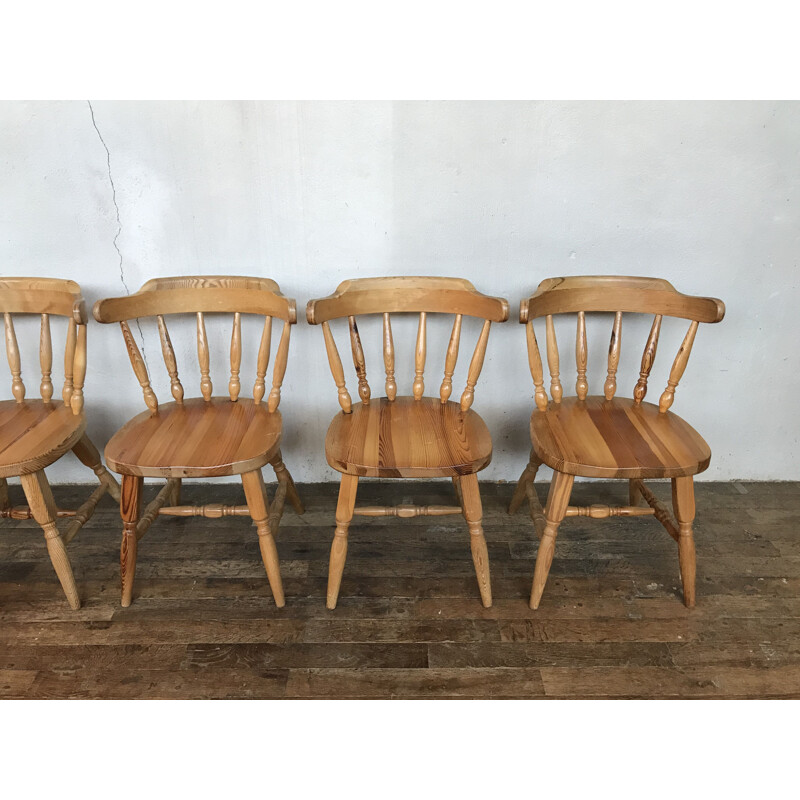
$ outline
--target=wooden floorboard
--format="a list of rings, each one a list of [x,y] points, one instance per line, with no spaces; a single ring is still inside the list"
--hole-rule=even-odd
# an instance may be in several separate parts
[[[333,483],[298,486],[308,511],[300,518],[287,505],[277,542],[287,600],[286,608],[276,609],[266,581],[254,528],[246,518],[157,520],[140,544],[133,605],[124,610],[119,604],[118,550],[121,527],[117,510],[107,497],[69,549],[84,607],[70,612],[49,562],[42,534],[33,521],[0,520],[0,698],[800,698],[800,483],[702,483],[697,485],[697,607],[690,611],[682,605],[676,545],[654,519],[565,520],[559,533],[554,563],[540,608],[533,612],[527,603],[538,544],[525,508],[511,518],[505,512],[513,486],[481,484],[494,597],[492,609],[481,607],[465,523],[459,518],[355,518],[337,610],[325,609],[327,566],[337,488]],[[359,504],[450,504],[453,499],[449,482],[361,482]],[[576,483],[575,504],[626,502],[626,483]],[[184,484],[184,502],[245,502],[239,486]],[[55,487],[58,504],[75,507],[87,487]],[[662,500],[670,499],[669,484],[650,484]],[[12,502],[23,503],[19,486],[11,486]]]

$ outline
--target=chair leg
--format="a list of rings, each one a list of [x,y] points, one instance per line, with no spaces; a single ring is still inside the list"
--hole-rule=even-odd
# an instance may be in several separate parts
[[[462,509],[462,514],[464,511],[464,506],[463,495],[459,476],[453,476],[452,481],[456,494],[459,504]]]
[[[241,475],[244,490],[251,517],[257,528],[262,559],[275,602],[278,608],[285,606],[285,600],[276,545],[269,524],[266,491],[261,470],[257,469]]]
[[[66,548],[56,526],[57,508],[48,482],[43,469],[33,473],[21,476],[21,484],[34,519],[43,529],[50,558],[70,607],[74,610],[79,609],[81,604]]]
[[[527,485],[534,482],[538,469],[541,463],[532,448],[529,462],[524,469],[519,479],[510,503],[508,510],[508,514],[514,514],[518,509],[527,495],[526,490]]]
[[[672,478],[673,507],[679,526],[679,559],[685,605],[691,609],[695,604],[695,589],[696,567],[695,547],[693,533],[693,522],[695,515],[695,502],[693,480],[692,476]]]
[[[336,512],[336,527],[330,553],[329,570],[326,605],[328,609],[334,610],[337,603],[347,551],[347,541],[349,526],[353,516],[358,484],[358,476],[346,474],[342,474]]]
[[[171,505],[177,506],[181,504],[181,500],[182,478],[176,478],[173,490],[171,496],[170,501]]]
[[[6,478],[0,478],[0,510],[6,510],[10,505],[8,490],[8,484]]]
[[[73,452],[83,464],[93,470],[101,483],[106,486],[109,493],[115,501],[120,502],[120,489],[116,480],[106,468],[103,464],[99,452],[85,433],[72,449]]]
[[[545,511],[546,525],[540,543],[535,566],[530,602],[530,607],[534,609],[538,608],[553,559],[556,537],[559,525],[565,516],[574,479],[574,476],[556,471],[551,484]]]
[[[629,480],[629,505],[635,507],[639,505],[641,498],[641,493],[638,486],[634,480]]]
[[[289,470],[285,466],[279,449],[275,458],[270,462],[278,481],[286,484],[286,497],[289,501],[298,515],[304,514],[304,508]]]
[[[120,551],[121,601],[122,607],[129,607],[131,603],[135,576],[138,544],[137,533],[137,524],[142,514],[142,507],[143,477],[123,474],[122,479],[120,503],[120,512],[123,523],[123,530]]]
[[[462,476],[460,480],[464,504],[464,513],[469,527],[470,535],[471,550],[483,606],[489,608],[492,604],[492,599],[488,552],[482,525],[482,507],[477,476],[475,473]]]

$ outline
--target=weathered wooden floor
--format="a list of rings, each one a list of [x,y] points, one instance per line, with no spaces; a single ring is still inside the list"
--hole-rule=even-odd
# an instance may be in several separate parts
[[[324,599],[336,490],[334,484],[299,486],[308,512],[300,518],[287,506],[277,541],[288,605],[279,611],[271,599],[254,530],[247,519],[159,519],[140,543],[134,603],[128,610],[119,606],[118,548],[121,528],[116,508],[106,498],[92,521],[69,547],[84,607],[70,612],[47,557],[43,537],[34,523],[0,520],[0,698],[331,698],[800,697],[800,483],[697,484],[698,602],[693,612],[682,606],[676,545],[655,520],[565,520],[541,608],[534,613],[527,605],[537,544],[525,508],[510,518],[505,511],[513,486],[482,484],[494,597],[491,610],[480,606],[465,524],[461,518],[355,519],[338,609],[327,611]],[[452,503],[450,483],[362,482],[361,503]],[[573,502],[626,502],[627,484],[577,483]],[[210,499],[244,503],[241,488],[216,484]],[[186,482],[184,500],[209,502],[209,487]],[[86,488],[57,488],[56,501],[71,507]],[[650,484],[660,498],[669,499],[669,484]],[[12,502],[23,503],[19,487],[12,487]]]

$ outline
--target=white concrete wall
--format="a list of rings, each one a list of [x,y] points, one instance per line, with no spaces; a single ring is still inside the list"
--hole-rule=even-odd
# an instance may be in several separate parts
[[[527,457],[532,392],[522,328],[514,319],[520,299],[548,275],[613,273],[662,276],[686,293],[715,295],[726,301],[727,317],[719,326],[702,326],[674,407],[705,435],[715,453],[705,479],[799,479],[798,248],[800,233],[800,104],[764,102],[472,102],[143,103],[95,102],[96,131],[87,102],[0,104],[0,271],[4,274],[65,276],[81,282],[87,301],[135,290],[149,277],[172,274],[216,273],[270,275],[297,301],[302,317],[293,332],[290,363],[283,394],[286,461],[298,481],[335,479],[322,454],[325,428],[338,407],[319,329],[307,326],[301,313],[308,298],[328,293],[345,277],[427,273],[468,277],[480,290],[509,298],[513,320],[493,328],[475,407],[487,420],[495,441],[495,457],[483,478],[515,480]],[[86,394],[90,433],[100,447],[123,421],[144,408],[118,329],[91,324]],[[632,389],[649,320],[631,317],[624,322],[620,388]],[[674,320],[665,329],[650,386],[657,398],[686,326]],[[610,319],[602,316],[602,331],[590,329],[592,390],[600,391]],[[144,326],[144,346],[160,397],[169,396],[155,328]],[[49,471],[54,481],[84,481],[88,473],[70,456]],[[381,377],[377,326],[363,332],[372,379]],[[198,383],[189,328],[182,344],[184,384]],[[435,386],[447,336],[442,319],[438,351],[432,341],[429,386]],[[219,391],[225,388],[226,345],[219,341],[211,371]],[[397,371],[409,388],[413,372],[411,330]],[[561,334],[563,374],[571,383],[572,327]],[[27,348],[30,393],[38,386],[34,342]],[[255,338],[243,374],[251,378]]]

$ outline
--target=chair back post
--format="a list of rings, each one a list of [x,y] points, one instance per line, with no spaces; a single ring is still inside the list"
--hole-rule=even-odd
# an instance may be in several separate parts
[[[551,375],[551,396],[554,403],[560,403],[563,393],[559,373],[559,357],[553,318],[556,314],[577,313],[576,352],[577,379],[576,392],[578,400],[585,400],[588,394],[587,371],[587,343],[585,314],[592,312],[614,312],[614,320],[609,347],[607,373],[603,391],[606,400],[611,401],[615,397],[621,345],[622,313],[649,313],[655,316],[644,348],[638,380],[633,390],[634,404],[640,404],[646,395],[648,379],[655,359],[662,320],[666,316],[689,319],[690,326],[673,364],[667,385],[659,401],[659,412],[664,413],[671,407],[678,384],[685,371],[699,322],[716,323],[724,318],[725,304],[715,298],[689,296],[677,292],[670,283],[662,279],[619,276],[576,276],[563,278],[550,278],[542,282],[535,293],[522,301],[520,308],[520,322],[526,324],[529,364],[535,387],[536,407],[542,411],[548,407],[544,390],[541,358],[533,326],[533,319],[545,316],[548,367]]]
[[[177,404],[184,404],[184,389],[179,378],[176,358],[165,320],[166,315],[193,314],[196,320],[196,337],[201,396],[206,403],[213,398],[213,385],[210,372],[210,350],[205,319],[207,313],[230,313],[233,319],[230,344],[230,373],[226,391],[231,402],[238,402],[241,391],[241,363],[243,354],[242,314],[263,316],[265,320],[259,345],[253,389],[253,402],[260,405],[266,393],[266,375],[269,364],[273,318],[283,319],[284,325],[275,358],[272,387],[267,401],[269,413],[276,411],[280,401],[280,392],[288,361],[290,326],[296,322],[296,302],[282,295],[277,283],[269,279],[239,276],[188,276],[159,278],[148,281],[132,296],[102,299],[94,305],[93,313],[98,322],[120,324],[134,372],[142,388],[145,402],[152,414],[158,414],[158,401],[152,388],[146,366],[128,325],[129,320],[156,316],[164,362],[169,376],[172,396]]]
[[[482,318],[484,322],[469,368],[466,387],[460,398],[460,406],[465,413],[472,405],[475,387],[483,365],[491,322],[502,322],[508,318],[508,304],[506,300],[481,294],[467,281],[455,278],[425,277],[384,277],[343,281],[331,296],[309,301],[307,308],[307,322],[322,326],[329,364],[343,413],[351,413],[351,400],[347,390],[341,361],[329,322],[335,319],[347,319],[359,394],[363,404],[369,404],[370,390],[367,381],[363,349],[358,331],[357,316],[381,314],[382,318],[382,348],[386,378],[385,387],[387,400],[392,403],[398,394],[395,376],[395,353],[391,319],[392,313],[414,313],[419,315],[414,353],[414,375],[410,394],[417,402],[423,398],[425,391],[424,371],[427,358],[428,314],[451,314],[455,316],[445,357],[444,377],[439,390],[439,401],[446,405],[452,393],[452,382],[458,356],[463,315]]]

